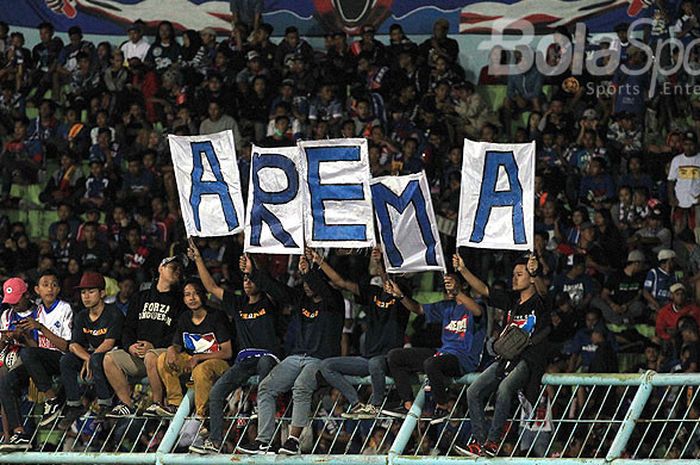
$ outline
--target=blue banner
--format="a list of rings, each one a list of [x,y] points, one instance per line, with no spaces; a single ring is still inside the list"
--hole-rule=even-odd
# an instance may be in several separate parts
[[[545,32],[557,26],[585,21],[590,32],[609,32],[617,24],[645,16],[650,0],[372,0],[265,0],[263,20],[273,25],[276,35],[281,35],[287,26],[296,25],[304,36],[322,35],[326,32],[341,29],[352,35],[359,33],[360,25],[373,24],[380,34],[387,34],[390,24],[399,23],[407,34],[431,34],[434,21],[442,17],[450,22],[450,33],[477,34],[490,33],[496,20],[526,20],[535,25],[538,32]],[[0,0],[1,19],[15,26],[34,27],[43,21],[50,21],[62,32],[75,25],[80,26],[85,33],[115,35],[124,34],[128,25],[140,18],[153,28],[162,20],[170,20],[179,30],[212,27],[223,34],[230,30],[231,13],[229,1],[211,0]]]

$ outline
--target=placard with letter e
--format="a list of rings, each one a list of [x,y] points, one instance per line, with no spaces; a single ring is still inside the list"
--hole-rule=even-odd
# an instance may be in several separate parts
[[[301,161],[305,169],[304,194],[308,205],[305,216],[305,242],[312,247],[351,248],[360,248],[373,247],[375,243],[367,140],[363,138],[349,138],[312,141],[303,141],[298,144],[301,151]]]
[[[401,176],[386,176],[372,179],[372,199],[379,228],[386,271],[393,272],[446,271],[445,262],[436,220],[432,204],[429,187],[425,172]]]
[[[501,144],[472,141],[465,139],[464,145],[458,228],[457,233],[457,245],[478,248],[517,250],[532,250],[534,229],[534,186],[535,164],[535,143],[519,144]]]
[[[199,136],[168,136],[171,154],[173,162],[183,219],[188,236],[208,237],[232,235],[243,231],[244,209],[232,130],[212,134]]]

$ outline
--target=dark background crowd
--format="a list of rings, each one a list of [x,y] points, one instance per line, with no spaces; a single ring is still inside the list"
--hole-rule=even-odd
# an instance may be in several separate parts
[[[427,172],[446,256],[454,253],[463,139],[497,142],[537,142],[535,250],[550,288],[548,297],[553,313],[551,372],[632,372],[649,369],[668,372],[697,372],[700,355],[698,342],[700,262],[699,234],[700,166],[696,131],[700,125],[700,94],[678,94],[661,85],[650,95],[652,74],[629,75],[617,67],[603,76],[580,74],[542,75],[535,67],[520,76],[495,76],[482,69],[477,82],[466,81],[458,42],[447,36],[447,20],[435,21],[432,37],[416,44],[395,24],[381,41],[369,25],[354,39],[341,32],[328,32],[322,49],[314,49],[292,26],[280,32],[257,19],[235,23],[229,37],[220,37],[211,29],[178,31],[165,20],[154,28],[138,21],[129,27],[123,43],[90,42],[73,26],[67,43],[56,37],[51,23],[38,24],[40,43],[27,44],[23,35],[0,23],[0,120],[1,152],[0,280],[22,275],[31,285],[45,269],[59,269],[63,299],[80,308],[78,284],[84,271],[98,271],[106,277],[109,296],[124,313],[134,292],[151,282],[162,258],[187,251],[166,134],[193,135],[233,130],[244,194],[247,190],[252,144],[267,147],[292,146],[298,139],[315,140],[338,137],[366,137],[368,142],[372,176]],[[683,44],[700,37],[697,4],[656,1],[649,8],[653,24],[641,33],[650,44],[675,34]],[[237,266],[244,240],[237,237],[195,239],[207,266],[221,287],[239,290],[242,279]],[[508,287],[515,253],[461,250],[468,266],[494,287]],[[620,63],[638,69],[648,58],[643,50],[630,45],[626,25],[619,25],[610,37],[586,44],[587,49],[620,50]],[[338,249],[329,259],[352,280],[370,279],[369,254]],[[274,277],[297,282],[295,259],[285,255],[261,257]],[[439,345],[439,329],[415,319],[405,340],[416,345]],[[347,314],[345,354],[357,353],[363,330],[360,307]],[[416,294],[442,291],[440,279],[413,278]],[[683,67],[657,84],[696,84],[696,78]],[[489,311],[489,336],[497,335],[504,316],[497,308]],[[555,42],[546,52],[547,64],[556,65],[566,50]],[[491,58],[506,63],[522,59],[518,52],[496,49]],[[29,210],[58,216],[51,224],[29,220]],[[671,64],[684,57],[669,50],[657,58]],[[688,53],[690,66],[700,66],[700,48]],[[563,27],[554,36],[572,37]]]

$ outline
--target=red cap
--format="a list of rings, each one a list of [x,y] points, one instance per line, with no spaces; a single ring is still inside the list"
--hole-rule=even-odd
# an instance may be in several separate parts
[[[104,290],[106,285],[104,278],[101,273],[95,272],[85,272],[82,276],[79,285],[76,289],[97,289]]]
[[[22,279],[18,277],[14,277],[7,279],[3,285],[3,298],[2,303],[6,304],[15,305],[20,301],[23,295],[27,292],[28,288],[26,282]]]

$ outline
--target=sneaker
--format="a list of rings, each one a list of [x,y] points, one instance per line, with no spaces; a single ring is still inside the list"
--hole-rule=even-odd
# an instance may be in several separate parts
[[[38,424],[39,427],[43,427],[48,425],[55,421],[59,417],[60,413],[60,401],[56,398],[51,399],[47,399],[44,403],[43,408],[43,413],[41,418]]]
[[[69,429],[74,422],[84,413],[85,409],[81,406],[66,406],[63,412],[64,416],[59,422],[58,425],[59,429],[64,430]]]
[[[403,404],[395,408],[386,408],[381,410],[382,414],[390,417],[403,419],[407,417],[409,411]]]
[[[346,412],[341,413],[341,418],[346,419],[357,419],[357,414],[364,409],[365,405],[366,404],[360,403],[356,403]]]
[[[8,442],[0,444],[0,452],[27,451],[31,446],[31,435],[24,433],[14,433],[10,438]]]
[[[253,408],[249,418],[249,420],[256,420],[258,417],[258,408],[256,404]]]
[[[153,410],[157,414],[154,416],[165,417],[174,417],[177,407],[173,406],[156,404],[152,404],[144,413],[145,416],[152,416],[148,414],[149,410]]]
[[[450,411],[436,406],[432,419],[430,421],[430,425],[437,425],[442,423],[449,419],[450,415]]]
[[[135,415],[135,410],[127,405],[122,403],[117,404],[112,410],[105,415],[106,418],[118,419],[128,417]]]
[[[371,404],[358,404],[355,406],[346,413],[341,414],[341,418],[347,419],[360,420],[373,419],[380,415],[381,412],[379,408]]]
[[[253,441],[246,441],[242,442],[236,447],[236,451],[242,453],[253,455],[263,455],[269,453],[270,445],[257,440]]]
[[[154,418],[165,417],[171,417],[175,415],[176,407],[169,406],[165,406],[155,403],[154,403],[144,410],[143,415],[146,417]]]
[[[489,457],[495,457],[498,455],[499,447],[499,446],[496,442],[489,440],[484,444],[483,443],[482,449],[484,454]]]
[[[476,458],[483,456],[483,452],[482,447],[478,441],[472,440],[469,444],[464,447],[457,445],[454,446],[455,450],[459,455],[467,457]]]
[[[189,451],[195,453],[204,455],[210,453],[214,454],[219,452],[220,446],[216,444],[208,438],[204,439],[200,433],[195,439],[191,446],[189,447]]]
[[[300,454],[300,448],[298,439],[292,437],[288,437],[288,438],[284,443],[278,450],[278,454],[293,455]]]

